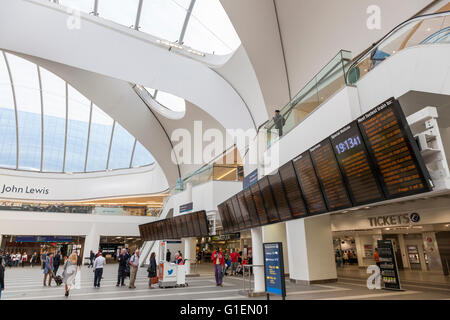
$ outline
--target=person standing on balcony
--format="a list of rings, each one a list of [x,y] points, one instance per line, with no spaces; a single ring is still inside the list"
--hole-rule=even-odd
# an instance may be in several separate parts
[[[274,124],[276,129],[278,129],[279,136],[280,138],[283,134],[283,126],[284,126],[286,121],[284,117],[280,114],[280,110],[275,110],[275,115],[273,118]]]

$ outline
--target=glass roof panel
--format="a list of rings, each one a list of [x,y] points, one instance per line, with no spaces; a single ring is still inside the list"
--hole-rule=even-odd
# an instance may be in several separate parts
[[[139,0],[99,0],[98,9],[99,16],[112,21],[116,22],[125,26],[130,27],[134,25],[136,20],[137,12],[138,8]]]
[[[185,100],[181,98],[171,94],[162,91],[158,91],[157,93],[156,100],[158,102],[162,105],[169,109],[173,111],[181,112],[185,111]]]
[[[66,121],[66,85],[65,81],[48,71],[40,67],[40,71],[42,86],[44,121],[43,156],[42,170],[48,172],[62,172],[63,168],[65,139]]]
[[[143,166],[154,162],[154,159],[148,150],[138,141],[137,140],[133,159],[132,166],[135,167]]]
[[[174,42],[179,39],[186,15],[190,2],[190,0],[144,0],[140,20],[140,31],[145,32],[164,39]]]
[[[7,68],[3,54],[0,54],[0,138],[0,165],[7,168],[16,168],[16,126],[14,104],[11,86]]]
[[[107,161],[112,130],[114,120],[96,106],[93,105],[91,125],[90,131],[88,155],[86,171],[90,172],[93,171],[102,171],[106,170]]]
[[[111,152],[109,162],[109,169],[113,169],[128,168],[130,167],[132,153],[134,145],[135,138],[117,122],[115,124],[112,143],[111,148]]]
[[[40,170],[41,156],[41,108],[40,89],[37,69],[36,65],[15,55],[10,54],[6,54],[11,71],[15,91],[17,107],[18,125],[19,147],[18,168],[25,170]]]
[[[71,8],[77,9],[83,12],[90,13],[94,11],[94,4],[95,0],[58,0],[60,5],[61,4]]]

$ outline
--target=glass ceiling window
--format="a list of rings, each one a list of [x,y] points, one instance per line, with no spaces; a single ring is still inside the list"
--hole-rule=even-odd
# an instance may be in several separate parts
[[[185,100],[181,98],[171,94],[161,91],[157,91],[155,100],[165,107],[173,111],[180,112],[184,112],[185,110]]]
[[[90,131],[88,155],[86,171],[90,172],[93,171],[99,171],[106,170],[107,161],[113,125],[114,120],[96,106],[93,105]]]
[[[3,54],[0,54],[0,163],[3,167],[16,169],[16,126],[14,102],[10,80],[6,62]]]
[[[100,17],[107,19],[128,27],[134,26],[139,12],[139,3],[143,2],[139,18],[139,30],[170,42],[176,42],[180,40],[184,24],[189,13],[190,15],[184,37],[183,43],[196,50],[208,53],[221,54],[228,54],[239,48],[240,40],[219,0],[195,0],[192,12],[188,11],[192,0],[97,0],[98,6],[96,14]],[[94,12],[94,0],[54,0],[54,2],[70,7],[76,8],[87,13]]]
[[[120,124],[116,122],[114,126],[114,130],[108,169],[117,169],[131,166],[130,165],[135,140],[133,136],[126,131]]]
[[[41,156],[41,125],[42,121],[41,116],[41,106],[40,89],[37,66],[23,59],[11,54],[6,54],[11,71],[15,91],[17,107],[18,125],[19,145],[18,168],[25,170],[40,170]]]
[[[133,157],[132,167],[137,167],[145,165],[145,163],[150,163],[154,162],[154,160],[152,156],[148,151],[141,143],[137,141]]]
[[[130,168],[133,148],[135,147],[135,138],[116,122],[116,130],[112,142],[111,154],[112,158],[108,160],[114,120],[79,92],[54,74],[24,59],[0,50],[0,167],[4,168],[50,172],[86,172],[106,170],[108,161],[111,169],[121,169]],[[138,166],[149,165],[155,161],[148,151],[139,146],[134,163]]]

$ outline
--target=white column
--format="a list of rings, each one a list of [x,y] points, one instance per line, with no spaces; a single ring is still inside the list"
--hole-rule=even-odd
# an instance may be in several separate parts
[[[191,239],[193,238],[184,238],[184,258],[185,260],[188,259],[188,262],[185,264],[186,268],[186,275],[190,274],[190,269],[192,256],[191,251]]]
[[[337,281],[337,275],[333,247],[330,217],[328,214],[304,219],[299,219],[286,222],[287,230],[288,255],[290,279],[295,282],[308,284]]]
[[[268,225],[263,227],[263,243],[274,242],[281,242],[283,247],[283,253],[284,267],[285,275],[289,273],[288,253],[287,246],[286,227],[285,223],[278,223],[276,224]]]
[[[262,227],[251,228],[252,242],[252,257],[254,265],[264,265],[263,250],[263,246]],[[254,287],[253,292],[256,293],[265,292],[264,275],[264,267],[253,267],[254,279]]]
[[[87,260],[88,259],[84,259],[85,258],[90,256],[90,252],[91,250],[95,253],[98,251],[100,242],[100,235],[97,233],[95,224],[93,224],[89,233],[86,235],[84,247],[83,259],[83,265]]]
[[[410,267],[408,257],[406,249],[406,245],[404,239],[404,235],[402,234],[398,234],[398,243],[402,259],[403,267],[405,269],[411,268]]]

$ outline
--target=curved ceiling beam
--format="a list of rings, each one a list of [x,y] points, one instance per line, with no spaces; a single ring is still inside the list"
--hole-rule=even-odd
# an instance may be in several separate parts
[[[89,15],[81,14],[79,29],[68,28],[68,20],[76,18],[48,1],[24,0],[2,0],[0,7],[0,48],[39,57],[126,81],[165,91],[183,98],[198,106],[220,122],[222,126],[228,129],[245,129],[254,128],[254,122],[244,101],[229,83],[205,64],[169,51],[155,44],[151,36]]]

